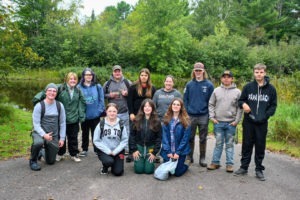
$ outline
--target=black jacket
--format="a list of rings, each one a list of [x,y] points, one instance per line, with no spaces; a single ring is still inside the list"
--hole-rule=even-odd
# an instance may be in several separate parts
[[[145,146],[149,147],[150,146],[154,146],[154,148],[152,154],[155,155],[158,153],[161,147],[161,126],[158,130],[160,131],[156,132],[155,132],[149,129],[149,127],[148,123],[144,120],[141,127],[140,131],[137,131],[134,127],[130,134],[129,141],[129,149],[130,153],[132,153],[139,149],[137,149],[137,145]]]
[[[259,86],[257,82],[255,80],[245,85],[242,91],[241,96],[238,102],[239,106],[242,108],[243,103],[247,103],[251,109],[251,113],[244,113],[244,119],[256,123],[263,123],[267,122],[270,116],[274,115],[276,110],[277,104],[277,95],[276,90],[273,85],[272,86],[269,82],[269,77],[265,77],[265,81],[263,86]]]

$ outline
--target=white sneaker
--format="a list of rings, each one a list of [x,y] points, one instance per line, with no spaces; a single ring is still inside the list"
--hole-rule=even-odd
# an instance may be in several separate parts
[[[75,156],[71,156],[71,160],[75,161],[76,162],[81,162],[81,159],[79,157]]]
[[[56,156],[56,161],[58,162],[62,160],[63,158],[63,156],[57,155]]]

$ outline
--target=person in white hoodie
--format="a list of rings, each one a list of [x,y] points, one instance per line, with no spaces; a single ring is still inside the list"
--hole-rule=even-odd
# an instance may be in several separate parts
[[[221,167],[220,163],[220,159],[222,154],[224,142],[225,142],[226,162],[226,171],[232,174],[233,170],[234,158],[233,160],[234,152],[234,137],[236,130],[236,125],[240,122],[242,115],[242,109],[238,105],[238,101],[240,97],[241,92],[236,86],[233,82],[233,76],[232,71],[226,70],[222,73],[221,80],[221,86],[217,87],[214,91],[210,98],[209,103],[209,116],[210,120],[214,123],[214,132],[216,139],[216,144],[214,149],[213,156],[211,164],[206,168],[209,170],[213,170],[217,169]]]
[[[118,110],[118,106],[114,103],[109,103],[106,107],[106,112],[107,116],[103,119],[100,122],[95,129],[94,134],[93,142],[96,148],[98,157],[101,162],[103,166],[100,171],[101,174],[108,174],[108,170],[111,166],[111,173],[116,176],[121,176],[124,172],[124,160],[125,148],[128,143],[128,134],[125,125],[124,127],[124,122],[117,117]]]

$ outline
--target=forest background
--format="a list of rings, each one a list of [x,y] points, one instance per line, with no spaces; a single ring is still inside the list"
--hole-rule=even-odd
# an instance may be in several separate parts
[[[171,74],[177,78],[177,87],[182,88],[189,79],[192,67],[195,62],[199,61],[204,63],[209,74],[209,78],[217,85],[221,72],[226,69],[232,70],[239,88],[252,79],[252,68],[257,63],[265,63],[268,67],[268,74],[278,91],[279,103],[276,115],[271,119],[268,134],[269,144],[274,142],[275,149],[300,157],[300,105],[299,91],[300,87],[300,9],[299,0],[167,0],[139,0],[136,5],[130,5],[123,1],[114,6],[107,7],[102,13],[96,16],[93,11],[90,17],[80,17],[78,12],[82,5],[81,0],[72,0],[67,4],[62,0],[10,0],[9,6],[1,1],[0,8],[0,81],[1,87],[5,87],[8,79],[23,78],[53,78],[53,71],[57,79],[62,80],[66,72],[74,71],[80,74],[85,67],[91,67],[97,72],[99,82],[103,84],[109,77],[113,65],[118,64],[123,67],[127,77],[131,80],[136,80],[139,69],[146,67],[150,69],[155,86],[162,86],[165,75]],[[20,111],[15,111],[5,103],[10,100],[0,94],[0,131],[8,134],[4,139],[0,138],[3,143],[13,146],[11,139],[16,133],[8,127],[3,128],[2,124],[8,125],[17,114],[20,118]],[[41,70],[48,73],[40,75]],[[290,149],[296,146],[296,151]]]

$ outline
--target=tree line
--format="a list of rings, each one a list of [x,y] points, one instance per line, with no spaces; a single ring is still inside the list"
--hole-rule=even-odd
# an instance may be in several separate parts
[[[186,0],[139,0],[136,5],[130,5],[123,1],[119,2],[116,6],[110,6],[97,16],[92,11],[91,16],[83,18],[78,16],[78,12],[82,5],[81,0],[71,0],[67,7],[63,0],[11,0],[9,5],[1,3],[0,8],[0,36],[1,40],[0,59],[0,75],[4,78],[13,70],[20,68],[30,69],[37,68],[94,67],[110,67],[115,64],[119,64],[126,68],[134,69],[145,67],[156,73],[166,74],[170,73],[180,77],[186,77],[190,75],[191,67],[197,60],[205,64],[211,76],[218,77],[222,70],[231,69],[240,78],[249,78],[254,64],[260,62],[265,63],[273,74],[290,74],[299,70],[300,62],[300,47],[299,43],[300,29],[300,6],[298,0]]]

